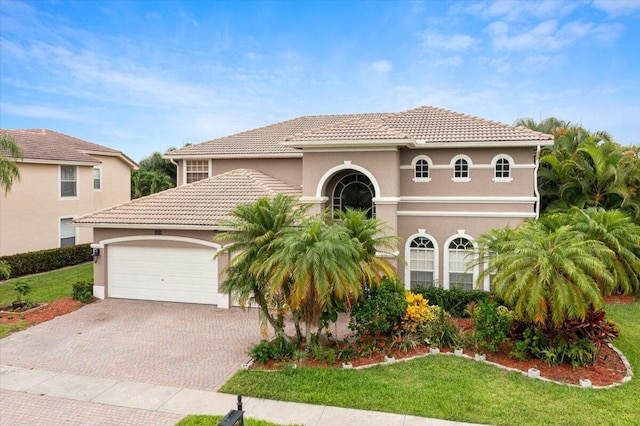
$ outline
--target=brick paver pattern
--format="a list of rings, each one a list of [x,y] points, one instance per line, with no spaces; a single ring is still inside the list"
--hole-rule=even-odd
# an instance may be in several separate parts
[[[209,305],[107,299],[86,306],[79,310],[4,338],[0,347],[0,364],[83,375],[90,375],[122,380],[211,391],[216,389],[248,359],[246,354],[249,347],[261,339],[257,309],[244,310],[237,308],[226,310]]]
[[[44,395],[37,395],[0,389],[0,426],[36,426],[67,425],[118,426],[138,426],[142,425],[167,426],[174,426],[184,415],[113,406],[53,397]]]

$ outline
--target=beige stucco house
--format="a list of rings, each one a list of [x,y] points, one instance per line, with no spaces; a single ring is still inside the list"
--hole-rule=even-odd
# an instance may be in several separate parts
[[[50,130],[38,129],[34,130],[1,130],[2,134],[12,137],[21,148],[24,157],[18,161],[20,179],[15,181],[9,193],[0,192],[0,256],[79,244],[85,244],[94,241],[92,228],[78,228],[72,225],[72,218],[130,200],[130,177],[132,168],[137,168],[137,164],[121,152]]]
[[[228,261],[224,256],[213,259],[220,246],[210,240],[220,229],[220,222],[235,205],[282,192],[299,196],[301,203],[311,203],[313,213],[329,207],[340,209],[347,207],[364,208],[387,223],[392,232],[402,238],[398,271],[407,288],[438,285],[446,288],[475,288],[478,268],[468,268],[466,254],[475,247],[475,239],[489,229],[516,225],[525,219],[537,217],[539,199],[536,183],[539,153],[542,146],[554,143],[551,136],[520,127],[514,127],[433,107],[421,107],[400,113],[306,116],[171,151],[165,155],[178,164],[178,187],[164,192],[91,214],[76,220],[79,227],[94,227],[94,247],[102,250],[95,267],[94,291],[97,296],[207,303],[229,306],[229,296],[219,293],[220,272]],[[484,282],[480,286],[488,290],[490,283]]]

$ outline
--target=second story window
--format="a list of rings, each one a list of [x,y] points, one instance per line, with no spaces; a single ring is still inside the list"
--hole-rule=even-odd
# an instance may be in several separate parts
[[[415,178],[418,179],[424,179],[429,178],[429,165],[426,159],[421,159],[416,162],[415,167]]]
[[[60,166],[60,196],[63,198],[74,198],[78,196],[77,183],[77,166]]]
[[[209,177],[209,160],[186,160],[186,182],[187,184],[201,180]]]
[[[93,172],[93,186],[94,190],[101,190],[102,188],[102,169],[99,167],[94,167]]]
[[[508,160],[504,158],[501,158],[497,160],[495,167],[495,178],[510,178],[510,164]]]
[[[454,166],[454,178],[469,178],[469,167],[468,163],[465,159],[459,158],[461,159],[456,160]]]

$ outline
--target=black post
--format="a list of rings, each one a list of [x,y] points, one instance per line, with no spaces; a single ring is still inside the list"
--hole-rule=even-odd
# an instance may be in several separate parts
[[[237,397],[237,409],[238,411],[242,411],[243,410],[242,397],[243,396],[239,395]]]

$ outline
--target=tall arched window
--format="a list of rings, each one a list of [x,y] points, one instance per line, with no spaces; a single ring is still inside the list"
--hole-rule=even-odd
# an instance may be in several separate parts
[[[512,169],[514,162],[513,158],[506,154],[500,154],[493,157],[492,164],[494,168],[494,176],[492,180],[495,182],[510,182],[513,180],[512,175]]]
[[[430,177],[429,174],[429,164],[426,159],[421,159],[416,162],[415,167],[415,172],[414,177],[417,179],[425,179]]]
[[[456,237],[448,244],[448,267],[449,289],[473,290],[474,276],[474,272],[472,266],[472,258],[474,250],[473,243],[468,239],[464,237]]]
[[[421,287],[429,288],[435,286],[435,272],[437,265],[437,261],[434,244],[432,240],[425,236],[418,236],[411,241],[409,248],[409,277],[410,289]]]
[[[372,183],[368,177],[361,173],[351,173],[342,177],[335,185],[332,195],[332,208],[336,210],[340,210],[344,211],[348,208],[366,210],[369,217],[375,216],[375,206],[373,202],[374,192],[374,188]]]

